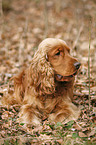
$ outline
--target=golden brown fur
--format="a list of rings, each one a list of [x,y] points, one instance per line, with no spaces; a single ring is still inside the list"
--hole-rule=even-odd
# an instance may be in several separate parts
[[[21,104],[22,107],[21,107],[19,115],[19,122],[23,122],[29,124],[41,124],[43,120],[47,119],[52,122],[58,122],[69,121],[69,120],[78,118],[79,112],[79,111],[76,106],[72,103],[73,94],[73,90],[74,76],[76,73],[78,68],[76,69],[74,65],[77,61],[75,58],[71,57],[69,53],[70,49],[63,40],[52,38],[47,38],[41,42],[36,53],[35,54],[30,65],[30,66],[14,77],[14,95],[6,99],[4,98],[3,101],[7,100],[8,103],[12,104],[16,103]]]

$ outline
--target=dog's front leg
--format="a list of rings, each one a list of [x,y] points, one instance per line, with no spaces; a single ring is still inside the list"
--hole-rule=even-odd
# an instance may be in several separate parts
[[[23,105],[20,110],[19,114],[19,118],[16,120],[20,123],[30,124],[33,125],[31,124],[36,125],[40,125],[42,121],[41,121],[40,117],[41,118],[40,112],[34,107],[32,106],[34,105],[25,104],[27,105]]]

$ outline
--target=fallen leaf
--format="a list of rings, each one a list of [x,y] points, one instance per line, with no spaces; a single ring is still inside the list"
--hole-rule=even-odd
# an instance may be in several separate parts
[[[87,135],[83,134],[85,133],[79,132],[79,136],[82,137],[87,137]]]
[[[96,130],[94,129],[88,134],[89,138],[91,136],[95,136]]]
[[[92,91],[96,91],[96,86],[92,87],[91,88]]]
[[[80,125],[76,124],[74,125],[73,125],[76,130],[81,130],[82,129]]]

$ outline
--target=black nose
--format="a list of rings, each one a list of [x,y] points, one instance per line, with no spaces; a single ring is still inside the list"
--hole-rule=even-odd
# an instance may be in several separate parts
[[[76,62],[75,61],[74,65],[76,69],[79,69],[81,64],[82,63]]]

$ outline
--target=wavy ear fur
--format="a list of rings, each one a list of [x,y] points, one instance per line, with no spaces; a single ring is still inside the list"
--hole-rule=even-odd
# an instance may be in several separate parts
[[[12,78],[14,81],[14,96],[16,99],[16,101],[17,99],[19,103],[22,103],[24,97],[25,87],[24,83],[27,85],[25,81],[27,80],[24,80],[25,75],[25,71],[24,70],[22,71],[17,75]]]
[[[11,80],[14,80],[14,93],[12,94],[9,93],[3,97],[1,101],[3,103],[1,104],[9,105],[18,104],[22,104],[23,103],[24,93],[23,77],[25,74],[25,72],[23,71],[21,72],[17,75],[11,78]],[[26,82],[25,83],[26,85]]]
[[[27,94],[28,90],[30,93],[32,90],[33,94],[36,92],[36,94],[40,96],[42,95],[51,94],[55,92],[55,87],[54,76],[54,72],[52,67],[50,63],[46,58],[46,56],[48,49],[47,47],[39,47],[34,56],[32,60],[32,62],[30,66],[25,70],[24,70],[20,73],[12,78],[14,81],[14,92],[13,96],[11,96],[8,100],[12,102],[12,100],[16,102],[17,103],[22,104],[23,102],[23,100]],[[13,103],[8,103],[11,104]]]
[[[36,88],[36,93],[37,91],[39,95],[52,94],[55,90],[54,76],[54,72],[53,69],[50,64],[46,59],[45,57],[37,59],[38,58],[34,57],[32,63],[29,68],[29,78],[30,76],[29,81],[31,77],[31,86],[34,86],[35,90]]]

